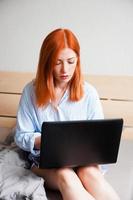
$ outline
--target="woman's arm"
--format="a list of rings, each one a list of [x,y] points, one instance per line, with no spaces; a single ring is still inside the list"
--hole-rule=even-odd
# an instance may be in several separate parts
[[[90,88],[88,90],[89,95],[88,98],[88,119],[103,119],[104,117],[103,109],[101,104],[99,96],[95,88],[91,85],[90,84]]]
[[[39,139],[41,135],[39,127],[40,127],[39,124],[38,120],[37,113],[34,103],[35,98],[34,95],[33,84],[31,83],[29,83],[24,89],[22,94],[18,110],[17,117],[17,123],[16,128],[15,141],[18,146],[24,150],[30,152],[35,155],[39,154],[39,152],[38,150],[40,146],[40,139]]]

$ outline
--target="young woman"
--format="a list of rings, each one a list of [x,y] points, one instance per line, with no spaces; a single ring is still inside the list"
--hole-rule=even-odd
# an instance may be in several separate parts
[[[38,69],[35,80],[32,81],[24,88],[19,107],[17,117],[17,123],[15,139],[17,145],[24,150],[29,152],[29,159],[31,163],[31,170],[36,174],[44,178],[47,187],[60,190],[61,193],[64,200],[118,200],[119,198],[113,189],[106,181],[103,175],[103,166],[93,165],[77,168],[76,170],[72,168],[46,169],[39,169],[38,166],[41,135],[41,126],[43,121],[79,120],[96,119],[104,118],[98,95],[94,87],[83,81],[80,64],[80,47],[77,39],[71,31],[67,29],[57,29],[52,32],[44,39],[40,52],[40,56],[38,65]]]

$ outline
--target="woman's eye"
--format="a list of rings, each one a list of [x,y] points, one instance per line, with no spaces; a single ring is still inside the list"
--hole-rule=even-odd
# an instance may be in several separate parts
[[[61,61],[57,61],[56,64],[56,65],[60,65],[61,63]]]
[[[69,60],[68,58],[68,63],[71,64],[76,64],[74,63],[78,60],[75,58],[70,58]]]
[[[74,64],[75,61],[68,61],[69,64]]]

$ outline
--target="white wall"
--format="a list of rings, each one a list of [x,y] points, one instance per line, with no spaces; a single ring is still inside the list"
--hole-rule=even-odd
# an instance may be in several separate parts
[[[81,46],[81,58],[83,69],[83,71],[92,74],[118,74],[133,75],[133,0],[60,0],[0,0],[0,70],[21,71],[35,71],[37,66],[40,47],[43,39],[49,32],[58,27],[65,27],[70,29],[78,36]]]

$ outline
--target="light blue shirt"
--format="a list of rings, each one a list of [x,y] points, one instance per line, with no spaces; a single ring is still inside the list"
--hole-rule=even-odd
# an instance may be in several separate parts
[[[39,155],[39,151],[34,150],[34,144],[35,138],[41,135],[41,128],[43,121],[54,121],[75,120],[100,119],[104,118],[102,109],[98,94],[97,93],[96,89],[91,85],[86,82],[84,84],[84,94],[83,98],[79,101],[75,102],[70,101],[69,98],[69,90],[66,90],[65,94],[64,94],[59,103],[58,107],[54,107],[50,101],[47,106],[41,107],[37,107],[34,86],[33,81],[26,85],[23,91],[20,102],[17,115],[17,121],[15,139],[16,144],[21,148],[26,151],[30,152],[34,155]]]

